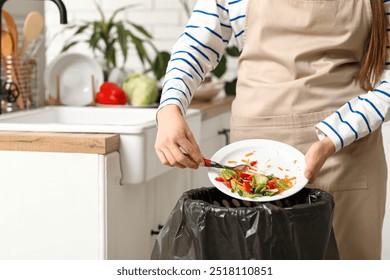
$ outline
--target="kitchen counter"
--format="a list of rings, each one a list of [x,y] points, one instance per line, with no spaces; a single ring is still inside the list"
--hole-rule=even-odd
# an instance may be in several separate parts
[[[108,154],[108,153],[119,150],[120,142],[119,134],[83,133],[42,132],[27,132],[5,131],[0,131],[0,150],[19,151],[59,152],[74,153]],[[200,110],[202,121],[206,120],[223,113],[230,111],[231,104],[233,100],[232,96],[227,97],[218,98],[209,102],[202,102],[194,100],[189,108]]]
[[[202,120],[206,120],[222,113],[223,113],[227,112],[231,110],[231,105],[233,101],[234,97],[232,96],[226,96],[228,97],[218,98],[213,100],[209,102],[202,102],[194,100],[192,102],[190,106],[190,108],[197,109],[201,111],[201,114]]]
[[[41,132],[29,132],[7,131],[0,131],[0,150],[15,151],[26,151],[49,152],[85,153],[90,154],[107,154],[119,150],[119,146],[120,142],[118,134],[76,133],[63,133]]]

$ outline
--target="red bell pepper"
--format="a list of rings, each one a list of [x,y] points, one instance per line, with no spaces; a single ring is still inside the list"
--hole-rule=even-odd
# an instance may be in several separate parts
[[[127,100],[126,95],[122,88],[115,84],[116,83],[108,82],[104,82],[100,87],[100,89],[96,96],[96,102],[100,104],[117,105],[123,105],[127,103]]]

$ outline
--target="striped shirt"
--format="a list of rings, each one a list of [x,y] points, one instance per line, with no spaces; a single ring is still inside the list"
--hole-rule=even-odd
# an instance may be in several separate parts
[[[193,94],[203,81],[206,74],[217,66],[227,46],[232,38],[236,40],[236,45],[241,52],[243,48],[243,42],[247,4],[248,0],[198,0],[193,12],[183,33],[173,47],[170,61],[167,68],[159,108],[169,104],[177,104],[184,115],[192,99]],[[357,140],[373,132],[383,123],[390,119],[390,70],[386,69],[380,83],[375,89],[357,97],[341,107],[329,117],[316,125],[317,133],[320,139],[327,136],[334,142],[337,151]],[[390,0],[384,0],[385,9],[389,17]]]

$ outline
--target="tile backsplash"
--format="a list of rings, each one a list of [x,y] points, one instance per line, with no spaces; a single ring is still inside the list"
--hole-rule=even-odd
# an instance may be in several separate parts
[[[179,0],[81,0],[77,1],[73,0],[63,0],[67,8],[69,24],[82,22],[84,18],[89,20],[101,18],[94,3],[98,3],[109,18],[115,9],[128,5],[134,5],[134,7],[121,14],[122,19],[128,19],[145,27],[154,36],[154,42],[159,49],[169,51],[183,30],[188,18]],[[65,42],[71,38],[72,32],[67,31],[63,32],[65,26],[59,24],[58,8],[51,2],[45,1],[46,23],[47,49],[46,53],[47,63],[50,63],[60,52]],[[132,50],[127,61],[126,67],[136,71],[142,69],[134,50]],[[91,50],[85,45],[79,45],[70,50],[92,55]],[[191,8],[195,4],[196,0],[187,0]]]

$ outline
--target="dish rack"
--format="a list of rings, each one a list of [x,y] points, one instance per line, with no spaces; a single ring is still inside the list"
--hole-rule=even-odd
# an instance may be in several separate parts
[[[55,78],[55,96],[54,98],[50,92],[49,94],[45,104],[49,105],[64,105],[61,100],[61,85],[60,87],[61,81],[61,76],[59,75],[58,74]],[[88,105],[93,106],[97,105],[96,104],[95,99],[96,95],[95,82],[95,76],[93,75],[91,75],[91,98],[92,100],[90,104]]]
[[[2,112],[9,112],[38,107],[38,97],[37,93],[38,89],[38,83],[37,64],[35,59],[30,59],[27,61],[22,56],[2,56],[2,65],[1,74],[2,80],[6,87],[8,87],[7,90],[11,90],[14,96],[18,96],[15,102],[11,102],[1,101]]]

